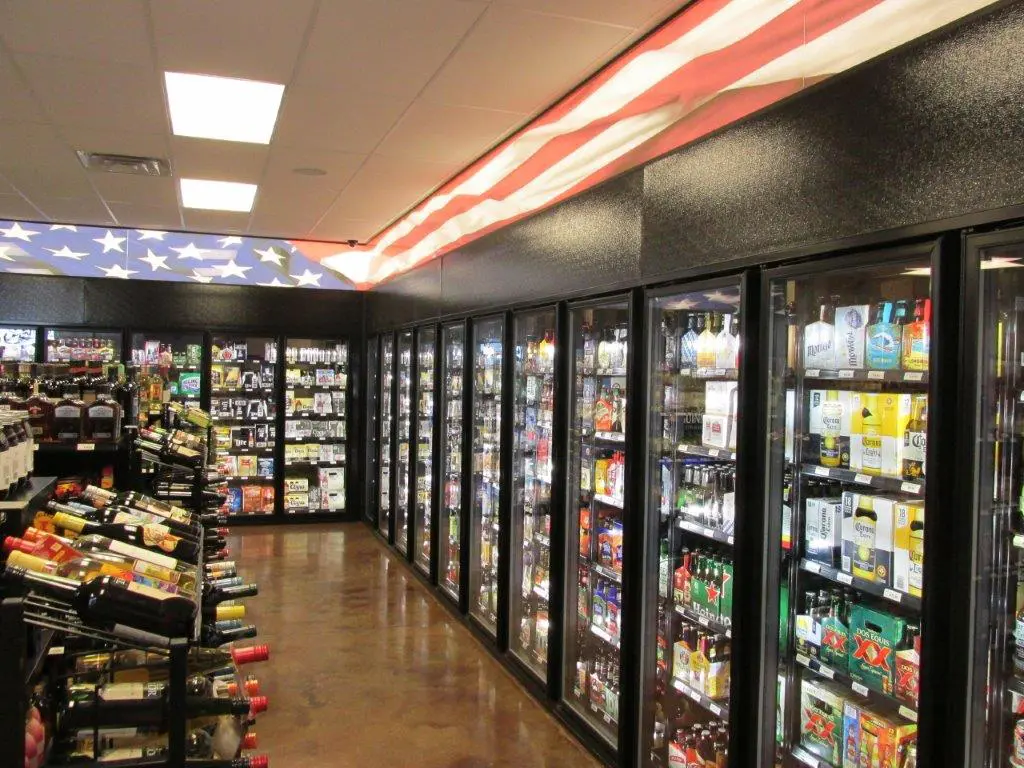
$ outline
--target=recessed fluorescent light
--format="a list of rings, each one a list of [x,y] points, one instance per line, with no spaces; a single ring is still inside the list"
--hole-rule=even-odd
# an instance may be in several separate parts
[[[241,212],[251,212],[258,185],[236,182],[192,179],[182,178],[180,184],[182,204],[185,208]]]
[[[165,79],[169,110],[173,133],[179,136],[264,144],[270,144],[285,85],[264,82],[187,73],[165,72]]]

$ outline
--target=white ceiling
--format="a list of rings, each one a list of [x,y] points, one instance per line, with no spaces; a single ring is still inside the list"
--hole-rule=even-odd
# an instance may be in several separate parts
[[[503,138],[543,110],[689,0],[0,0],[0,218],[255,234],[291,238],[363,242]],[[270,146],[173,137],[170,133],[161,73],[166,70],[249,78],[286,84],[284,102]],[[176,180],[85,172],[74,153],[78,150],[167,157],[175,175],[255,183],[260,187],[252,215],[181,209]],[[293,168],[323,168],[324,176],[297,175]]]

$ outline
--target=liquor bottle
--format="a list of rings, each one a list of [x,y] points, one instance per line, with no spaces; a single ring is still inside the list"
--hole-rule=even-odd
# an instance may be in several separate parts
[[[740,313],[738,311],[733,315],[731,328],[733,337],[731,342],[732,352],[732,359],[729,365],[723,367],[727,368],[738,369],[739,365],[741,345],[740,327]]]
[[[688,317],[687,329],[680,340],[679,345],[679,368],[689,368],[696,367],[697,363],[697,343],[700,332],[698,329],[698,316],[691,313]]]
[[[135,630],[170,637],[190,636],[197,606],[191,600],[111,576],[100,576],[86,583],[51,575],[27,571],[23,568],[13,567],[5,570],[5,579],[24,588],[68,603],[79,617],[86,623],[121,634],[125,629],[129,635]]]
[[[72,531],[79,535],[97,535],[111,538],[152,551],[165,553],[193,565],[197,562],[200,548],[196,542],[174,535],[167,526],[151,523],[141,525],[128,523],[103,523],[86,520],[77,516],[64,513],[57,513],[52,517],[53,524],[60,528]]]
[[[714,322],[714,314],[709,312],[705,314],[705,327],[698,337],[696,345],[696,365],[700,368],[714,368],[717,362],[716,347],[716,330]]]
[[[102,385],[98,388],[96,400],[86,408],[83,430],[83,436],[85,440],[97,442],[113,442],[120,436],[121,422],[121,406],[111,398],[109,387]]]
[[[736,354],[736,344],[737,338],[732,332],[733,314],[725,313],[721,319],[721,329],[716,337],[715,346],[716,363],[714,367],[726,369],[735,368]]]
[[[169,686],[165,683],[110,683],[99,687],[89,684],[72,684],[68,686],[68,701],[63,714],[62,725],[73,728],[96,726],[163,726],[168,722],[170,701]],[[221,715],[250,716],[266,710],[267,704],[266,697],[242,698],[227,698],[186,694],[185,713],[190,718]]]
[[[182,592],[192,595],[196,594],[197,575],[194,568],[172,558],[103,537],[86,536],[71,540],[30,527],[26,531],[23,538],[7,537],[4,542],[5,551],[18,550],[59,564],[73,560],[96,559],[123,565],[139,574],[177,585]]]
[[[900,367],[902,340],[902,329],[896,316],[893,302],[883,301],[876,305],[873,321],[866,330],[866,348],[865,355],[868,368],[876,370],[894,370]]]
[[[822,429],[819,456],[821,466],[832,467],[839,467],[841,459],[841,433],[844,407],[838,398],[838,391],[829,390],[826,395],[826,399],[822,407]]]
[[[239,584],[215,586],[209,581],[205,581],[203,587],[203,596],[204,610],[207,605],[215,605],[230,600],[235,600],[258,595],[258,586],[254,583],[243,583]]]
[[[54,401],[44,392],[40,392],[40,382],[37,378],[33,384],[33,392],[23,403],[24,410],[28,413],[32,436],[35,442],[49,442],[54,439],[53,422]]]
[[[58,563],[15,549],[9,553],[6,568],[17,567],[30,571],[58,576],[84,583],[100,576],[108,575],[156,589],[169,594],[180,594],[191,599],[192,595],[182,592],[178,585],[138,573],[130,569],[124,563],[96,558],[81,558]]]
[[[912,371],[928,371],[930,340],[931,298],[916,299],[913,321],[903,328],[902,353],[904,369]]]
[[[904,431],[903,444],[902,472],[905,477],[912,478],[924,478],[926,474],[926,454],[928,410],[927,395],[921,395],[914,398],[912,408],[912,415]]]
[[[140,390],[137,378],[137,368],[127,368],[124,382],[120,385],[116,394],[121,407],[123,424],[127,426],[135,427],[139,426],[140,406]]]
[[[832,370],[835,366],[834,325],[834,305],[825,300],[823,296],[819,300],[819,319],[807,325],[805,329],[803,347],[804,358],[803,363],[805,368]]]

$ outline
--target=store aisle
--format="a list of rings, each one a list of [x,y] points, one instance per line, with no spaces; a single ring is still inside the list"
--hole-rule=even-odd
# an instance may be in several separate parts
[[[597,765],[513,679],[361,523],[323,526],[299,525],[264,528],[236,528],[230,545],[240,564],[243,577],[259,582],[260,596],[246,602],[250,617],[261,628],[258,640],[271,645],[271,661],[256,671],[272,708],[257,723],[261,751],[269,754],[274,768],[343,767],[482,768],[486,766],[593,766]]]

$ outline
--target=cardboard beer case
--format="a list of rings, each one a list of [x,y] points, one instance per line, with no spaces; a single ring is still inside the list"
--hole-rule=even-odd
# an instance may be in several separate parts
[[[807,751],[835,765],[840,765],[843,751],[844,711],[845,698],[842,689],[834,685],[803,679],[801,683],[801,743]]]
[[[805,512],[805,557],[835,567],[839,566],[842,548],[843,501],[841,497],[814,497],[806,499]]]
[[[842,502],[843,517],[842,524],[842,548],[841,569],[860,578],[882,584],[891,584],[894,540],[893,530],[895,507],[894,500],[884,497],[847,491],[843,493]]]
[[[855,604],[851,612],[850,625],[849,676],[871,689],[892,696],[895,690],[897,646],[903,637],[905,622],[902,618],[868,608],[860,604]]]

